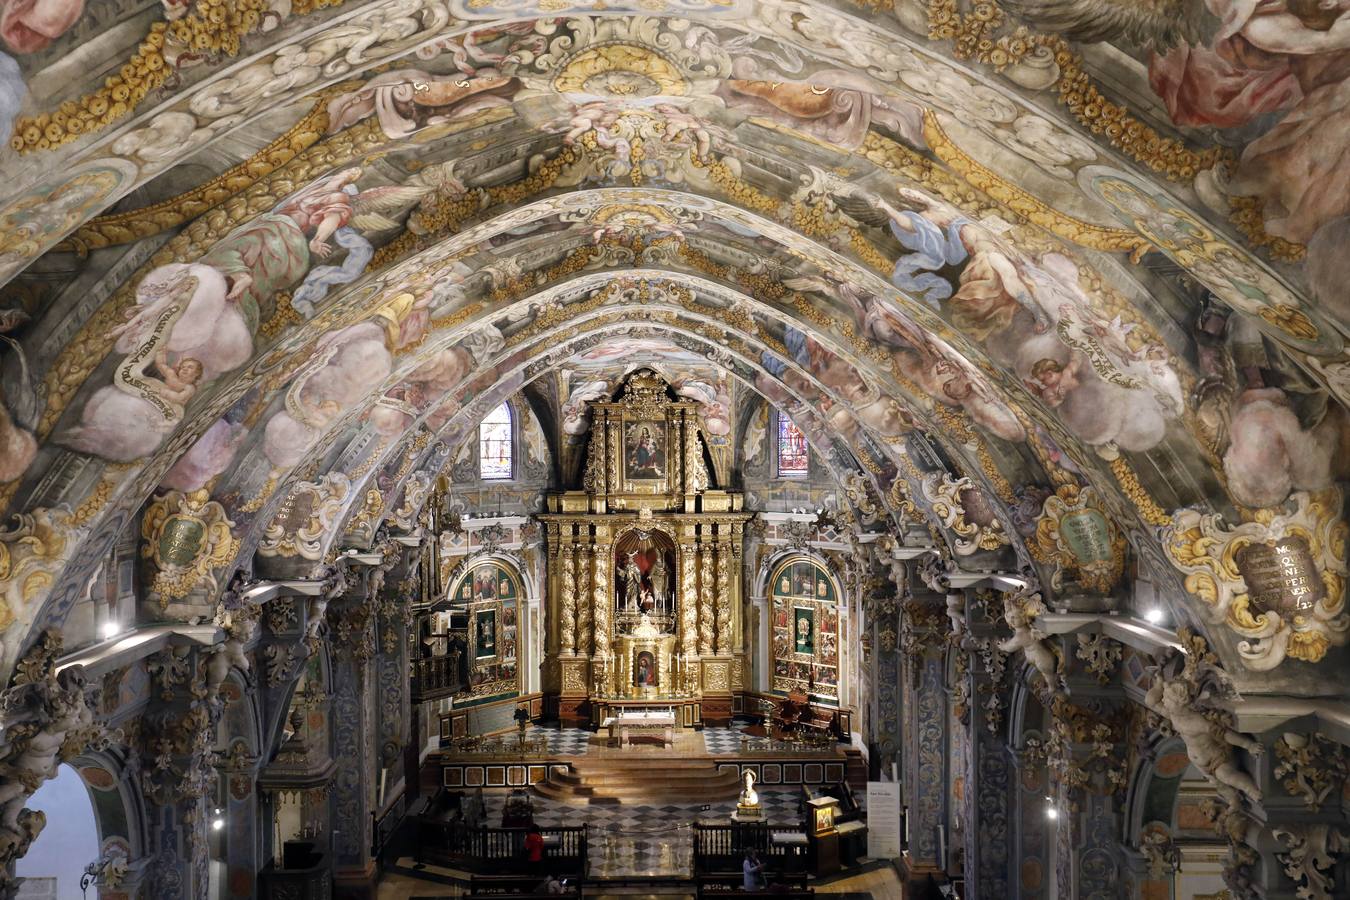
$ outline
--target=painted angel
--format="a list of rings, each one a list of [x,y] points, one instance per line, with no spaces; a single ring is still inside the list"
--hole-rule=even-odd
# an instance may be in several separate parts
[[[986,226],[972,220],[955,207],[908,188],[898,190],[900,208],[878,199],[877,207],[889,217],[891,233],[909,252],[897,258],[891,280],[897,287],[939,310],[941,301],[947,301],[953,325],[980,342],[1007,328],[1021,311],[1030,315],[1037,333],[1048,331],[1052,319],[1040,302],[1011,247]],[[961,266],[955,287],[939,270]]]
[[[1227,187],[1232,196],[1258,196],[1264,201],[1265,225],[1269,233],[1305,244],[1321,226],[1350,212],[1350,150],[1343,136],[1350,118],[1350,102],[1342,89],[1350,59],[1350,5],[1343,0],[1167,0],[1152,5],[1119,0],[1005,0],[1003,9],[1040,29],[1085,42],[1107,41],[1154,48],[1149,63],[1149,84],[1162,99],[1174,124],[1190,127],[1265,128],[1260,135],[1245,147]]]
[[[359,167],[353,167],[315,184],[286,200],[277,210],[295,219],[303,229],[314,228],[308,247],[314,258],[325,259],[334,252],[330,239],[348,252],[341,265],[323,265],[312,268],[294,293],[291,302],[292,306],[308,319],[314,314],[314,305],[325,297],[332,286],[351,283],[362,274],[374,253],[374,248],[364,234],[385,232],[398,228],[400,223],[390,216],[404,212],[432,190],[428,185],[395,185],[358,190],[353,182],[363,173]]]

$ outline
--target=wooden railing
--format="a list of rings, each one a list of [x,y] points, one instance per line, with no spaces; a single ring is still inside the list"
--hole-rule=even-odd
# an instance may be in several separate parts
[[[800,827],[793,825],[773,825],[761,823],[700,824],[693,824],[693,850],[694,872],[698,875],[740,871],[745,852],[750,849],[756,852],[769,871],[787,873],[802,871],[806,865],[806,858],[795,846],[773,841],[774,834],[801,835]]]
[[[432,656],[413,660],[411,664],[412,674],[412,699],[414,703],[448,696],[465,687],[458,680],[456,667],[451,664],[458,661],[449,656]]]
[[[423,818],[418,825],[416,858],[418,862],[459,867],[485,874],[506,874],[520,868],[524,859],[523,849],[526,829],[511,829],[472,827],[459,822],[440,822]],[[588,844],[587,829],[585,825],[578,827],[540,828],[545,843],[543,871],[579,876],[586,870]]]

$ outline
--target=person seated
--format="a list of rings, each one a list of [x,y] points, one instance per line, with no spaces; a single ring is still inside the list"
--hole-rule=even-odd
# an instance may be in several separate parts
[[[568,888],[565,880],[561,880],[556,874],[550,874],[535,890],[536,894],[559,895],[564,894],[568,892]]]

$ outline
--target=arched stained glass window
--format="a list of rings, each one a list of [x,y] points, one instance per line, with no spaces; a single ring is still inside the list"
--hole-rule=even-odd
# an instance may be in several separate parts
[[[777,417],[777,470],[779,477],[794,478],[806,477],[808,473],[808,449],[804,433],[785,415],[779,413]]]
[[[484,480],[507,480],[513,477],[513,444],[512,413],[508,404],[503,403],[482,420],[479,427],[479,456],[480,478]]]

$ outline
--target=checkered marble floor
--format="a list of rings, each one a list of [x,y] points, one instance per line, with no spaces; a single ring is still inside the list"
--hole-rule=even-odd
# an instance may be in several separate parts
[[[572,756],[585,754],[589,749],[593,733],[585,729],[566,728],[532,725],[527,731],[527,739],[545,738],[548,742],[548,750],[550,754]]]
[[[702,734],[706,750],[709,754],[722,755],[738,753],[740,751],[742,734],[741,727],[734,723],[732,727],[728,728],[712,727],[704,727]]]

